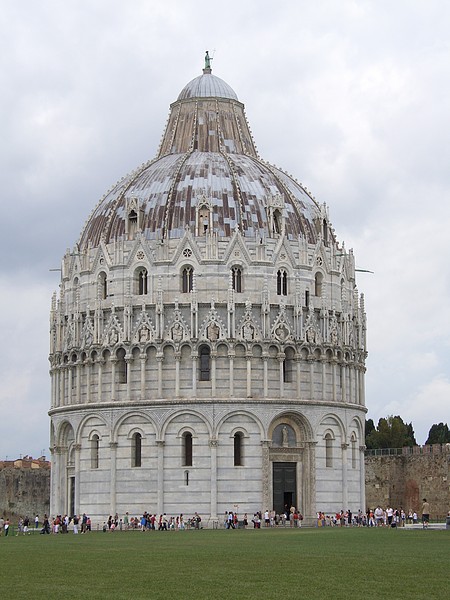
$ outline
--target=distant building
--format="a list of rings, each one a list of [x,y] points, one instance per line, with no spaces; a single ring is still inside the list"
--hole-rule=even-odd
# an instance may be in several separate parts
[[[353,253],[338,243],[325,204],[319,205],[306,188],[280,169],[263,161],[258,155],[241,102],[228,84],[211,73],[209,59],[202,74],[185,86],[172,106],[157,157],[123,178],[108,191],[91,213],[75,246],[63,257],[60,296],[53,298],[51,313],[51,442],[52,460],[51,513],[88,512],[94,520],[116,513],[201,513],[205,523],[232,509],[248,513],[273,508],[279,512],[295,504],[308,519],[320,510],[358,509],[364,506],[364,453],[366,322],[363,297],[357,293]]]

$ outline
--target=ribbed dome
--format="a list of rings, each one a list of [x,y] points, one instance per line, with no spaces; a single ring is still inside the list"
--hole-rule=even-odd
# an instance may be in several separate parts
[[[127,214],[126,208],[134,198],[139,200],[142,213],[142,232],[145,239],[170,238],[182,238],[187,226],[194,232],[196,219],[196,206],[206,198],[210,202],[214,216],[215,230],[219,237],[229,237],[238,226],[244,236],[265,238],[270,236],[270,218],[267,208],[279,199],[282,203],[285,216],[285,234],[288,239],[296,239],[301,236],[312,242],[316,241],[316,230],[313,222],[319,215],[319,208],[300,185],[282,172],[252,157],[241,155],[224,155],[217,153],[193,152],[187,156],[174,154],[158,159],[126,177],[109,192],[91,216],[80,240],[81,247],[91,246],[97,247],[102,239],[107,243],[124,239]]]
[[[264,238],[273,236],[274,226],[273,214],[277,212],[287,238],[293,240],[301,237],[314,244],[317,239],[317,224],[320,219],[320,208],[300,184],[278,169],[267,164],[259,158],[245,115],[243,106],[230,86],[219,78],[212,75],[210,68],[205,68],[202,75],[186,85],[171,108],[171,112],[157,158],[140,167],[117,183],[98,204],[88,221],[79,241],[80,248],[97,247],[102,240],[107,243],[126,239],[126,223],[129,216],[127,207],[138,204],[140,213],[140,229],[145,239],[182,238],[187,228],[195,233],[196,213],[201,203],[208,202],[213,214],[214,232],[220,237],[229,237],[237,227],[244,236]],[[191,102],[196,98],[202,98],[202,102]]]
[[[206,97],[229,98],[227,99],[239,100],[233,89],[223,80],[209,73],[204,73],[204,74],[192,80],[186,85],[178,96],[178,100]]]

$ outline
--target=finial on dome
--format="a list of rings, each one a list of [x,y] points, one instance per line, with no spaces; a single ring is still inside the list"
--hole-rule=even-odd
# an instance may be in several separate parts
[[[209,52],[207,49],[205,56],[205,68],[203,69],[203,73],[206,74],[211,74],[212,71],[211,66],[211,62],[212,58],[209,56]]]

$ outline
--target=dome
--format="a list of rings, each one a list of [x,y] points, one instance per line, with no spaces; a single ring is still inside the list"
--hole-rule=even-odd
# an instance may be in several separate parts
[[[213,75],[209,72],[204,72],[204,73],[191,81],[185,86],[178,96],[178,100],[183,100],[195,98],[213,97],[226,98],[234,100],[239,100],[233,89],[224,81],[218,77]]]
[[[230,86],[212,74],[210,68],[204,68],[203,74],[186,85],[173,104],[157,157],[123,178],[107,193],[94,210],[81,235],[79,242],[81,248],[98,247],[102,240],[106,243],[127,239],[127,206],[137,202],[140,212],[140,231],[145,239],[181,238],[187,229],[194,233],[197,213],[200,203],[207,201],[213,214],[214,233],[220,238],[230,237],[237,228],[244,236],[264,239],[273,235],[274,229],[283,227],[286,237],[291,240],[303,238],[310,243],[316,243],[321,210],[314,200],[302,186],[282,171],[261,160],[254,144],[243,106]],[[202,98],[202,102],[191,102],[196,98]]]

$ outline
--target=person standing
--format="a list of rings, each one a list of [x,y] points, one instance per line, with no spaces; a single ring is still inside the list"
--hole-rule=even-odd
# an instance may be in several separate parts
[[[423,498],[422,513],[422,522],[423,528],[428,528],[429,523],[430,511],[430,506],[426,498]]]
[[[5,538],[6,537],[8,536],[10,523],[9,519],[7,518],[4,523]]]
[[[35,529],[38,529],[39,525],[39,517],[36,513],[35,520]]]

